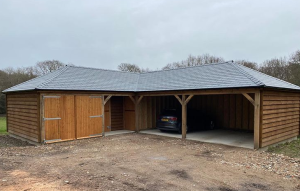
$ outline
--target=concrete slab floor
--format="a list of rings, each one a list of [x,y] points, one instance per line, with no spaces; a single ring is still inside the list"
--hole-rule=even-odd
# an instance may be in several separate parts
[[[253,149],[254,147],[254,137],[253,132],[235,131],[230,130],[216,129],[217,130],[212,130],[193,132],[189,132],[188,131],[186,140],[192,140],[204,142],[221,144],[245,148]],[[164,136],[177,138],[181,138],[181,134],[174,132],[161,132],[160,130],[156,129],[151,129],[149,130],[144,130],[139,132],[141,133],[150,134]]]
[[[117,130],[115,131],[105,132],[105,136],[119,135],[122,134],[130,133],[134,133],[134,131],[124,130]]]

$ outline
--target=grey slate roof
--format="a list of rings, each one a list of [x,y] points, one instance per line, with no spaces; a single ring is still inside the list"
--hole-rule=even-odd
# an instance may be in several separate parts
[[[300,87],[273,77],[267,75],[232,62],[226,62],[224,63],[210,64],[192,67],[142,73],[133,73],[109,70],[90,68],[85,67],[67,66],[54,72],[33,79],[12,87],[3,91],[4,92],[9,92],[29,90],[81,90],[86,91],[90,90],[95,91],[127,91],[131,92],[152,91],[174,90],[205,89],[239,88],[248,87],[269,87],[300,90]]]

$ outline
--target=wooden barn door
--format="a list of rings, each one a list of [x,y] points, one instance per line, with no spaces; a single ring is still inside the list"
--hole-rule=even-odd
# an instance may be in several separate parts
[[[76,99],[76,132],[77,138],[85,138],[89,137],[98,136],[102,134],[102,122],[103,118],[102,109],[102,97],[100,96],[76,96],[75,101]]]
[[[75,139],[75,134],[74,111],[74,96],[69,96],[65,95],[63,96],[43,96],[44,104],[44,114],[43,118],[45,131],[45,142],[50,142],[64,140],[71,140]]]

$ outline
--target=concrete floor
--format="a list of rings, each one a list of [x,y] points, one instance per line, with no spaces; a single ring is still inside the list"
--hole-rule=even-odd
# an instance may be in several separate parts
[[[119,130],[115,131],[105,132],[105,136],[109,136],[123,134],[130,133],[134,133],[134,131],[124,130]]]
[[[194,132],[188,132],[187,134],[187,138],[188,140],[192,140],[204,142],[221,144],[245,148],[253,149],[254,147],[254,142],[253,144],[254,137],[253,132],[234,131],[230,130],[224,130],[219,129],[215,130],[211,130]],[[156,129],[151,129],[149,130],[144,130],[139,132],[141,133],[150,134],[164,136],[177,138],[181,138],[181,134],[172,132],[161,132],[160,130]]]

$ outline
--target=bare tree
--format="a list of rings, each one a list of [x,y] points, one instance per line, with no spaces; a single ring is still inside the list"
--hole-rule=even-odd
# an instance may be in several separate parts
[[[170,63],[163,67],[162,70],[175,69],[175,68],[188,67],[201,65],[206,64],[217,63],[224,62],[224,59],[221,57],[219,57],[213,56],[209,54],[202,54],[204,55],[195,56],[189,55],[187,59],[180,62],[176,62]]]
[[[258,64],[257,63],[245,60],[236,60],[235,63],[237,63],[249,68],[256,70],[258,70]]]
[[[13,86],[36,77],[33,72],[32,67],[27,67],[29,68],[19,68],[15,69],[11,68],[7,68],[3,70],[0,70],[0,114],[2,114],[6,112],[6,105],[5,96],[6,95],[2,94],[2,91]]]
[[[47,60],[45,61],[44,61],[36,63],[35,67],[34,67],[35,69],[35,73],[38,75],[42,75],[46,74],[50,72],[52,72],[62,67],[66,66],[67,65],[57,60]]]
[[[288,62],[286,58],[284,57],[280,57],[282,58],[272,58],[274,59],[264,61],[262,65],[259,69],[262,72],[271,76],[284,80],[288,81],[289,79],[289,75]]]
[[[290,82],[299,86],[300,86],[300,50],[298,50],[290,56],[288,63],[289,77],[289,82]]]
[[[126,63],[120,63],[122,64],[118,65],[118,70],[123,71],[130,72],[132,72],[139,73],[152,71],[148,68],[145,68],[145,69],[138,66],[134,64]]]

